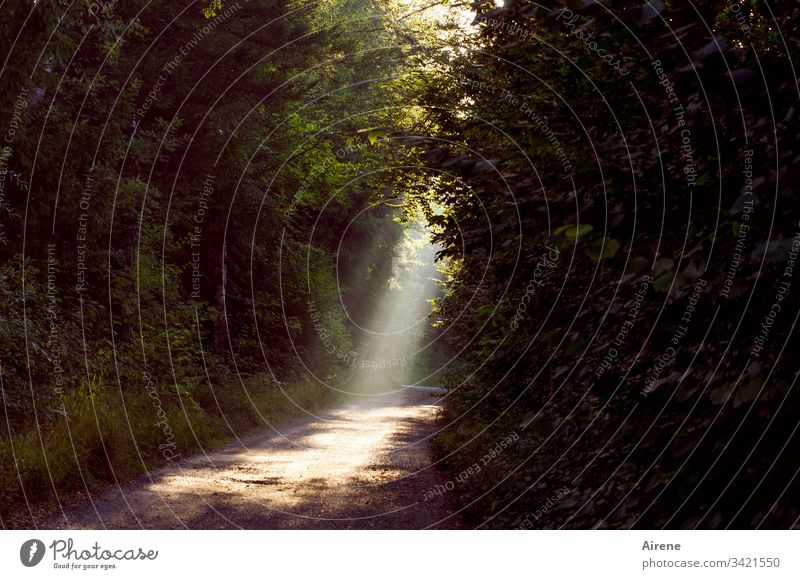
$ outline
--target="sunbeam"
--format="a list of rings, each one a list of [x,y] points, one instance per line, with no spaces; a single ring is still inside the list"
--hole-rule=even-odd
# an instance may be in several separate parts
[[[360,352],[353,364],[354,376],[350,388],[357,393],[375,393],[395,389],[406,382],[413,368],[426,354],[426,338],[430,337],[431,327],[429,317],[432,300],[436,297],[438,273],[435,263],[437,246],[431,242],[429,232],[418,222],[407,227],[395,247],[391,275],[373,305],[366,324],[361,327]]]

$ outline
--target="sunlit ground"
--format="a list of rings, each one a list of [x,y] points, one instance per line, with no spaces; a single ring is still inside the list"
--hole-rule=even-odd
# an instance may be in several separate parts
[[[424,528],[447,517],[445,502],[427,503],[419,500],[427,490],[442,482],[429,466],[431,459],[427,446],[419,443],[431,434],[438,410],[437,399],[419,390],[403,390],[387,396],[362,396],[314,417],[308,417],[277,432],[268,432],[246,440],[245,450],[238,445],[185,460],[180,465],[153,472],[149,483],[129,485],[121,489],[114,488],[96,497],[94,503],[67,512],[72,529],[97,528],[102,524],[110,528],[180,528],[203,529],[234,528]],[[65,525],[60,516],[46,527]]]

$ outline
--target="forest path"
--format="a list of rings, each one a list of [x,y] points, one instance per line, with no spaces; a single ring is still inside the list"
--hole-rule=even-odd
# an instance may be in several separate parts
[[[434,432],[439,408],[430,391],[406,389],[394,393],[357,397],[330,410],[290,422],[281,428],[256,434],[214,452],[192,456],[96,496],[82,504],[65,508],[63,514],[40,526],[47,528],[169,529],[174,528],[207,529],[386,529],[459,528],[458,516],[444,520],[452,511],[446,493],[428,493],[446,482],[433,466],[428,437]]]

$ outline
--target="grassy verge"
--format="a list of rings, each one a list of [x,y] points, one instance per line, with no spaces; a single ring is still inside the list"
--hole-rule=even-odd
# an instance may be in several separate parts
[[[64,398],[64,413],[46,412],[44,421],[40,410],[40,425],[0,438],[0,523],[5,528],[26,527],[32,524],[26,502],[37,511],[48,511],[57,498],[63,503],[80,492],[93,491],[114,481],[122,481],[203,449],[213,448],[264,425],[265,421],[273,426],[303,413],[302,409],[312,411],[333,400],[329,390],[319,385],[301,382],[280,386],[262,377],[252,377],[214,390],[209,388],[192,396],[150,388],[128,391],[108,387],[97,380]]]

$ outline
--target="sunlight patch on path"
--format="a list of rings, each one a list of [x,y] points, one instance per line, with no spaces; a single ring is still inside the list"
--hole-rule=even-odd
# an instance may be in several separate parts
[[[263,434],[247,440],[247,451],[237,446],[182,461],[178,467],[165,468],[152,474],[156,482],[124,487],[125,497],[136,515],[128,511],[120,493],[116,490],[95,500],[104,523],[110,528],[137,528],[137,519],[147,528],[423,528],[444,515],[418,502],[423,490],[439,475],[429,468],[430,454],[425,439],[431,433],[439,409],[430,393],[415,389],[380,396],[364,397],[326,413],[319,419],[306,418],[288,426],[281,434]],[[68,513],[72,528],[98,528],[99,520],[88,508]]]

